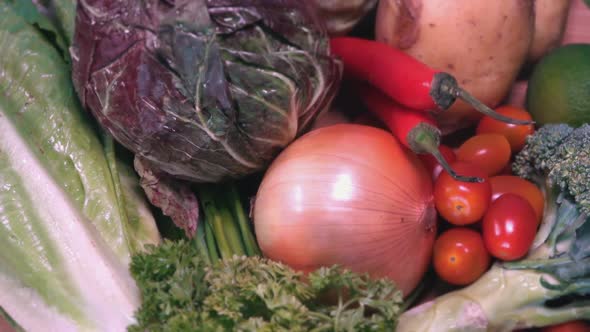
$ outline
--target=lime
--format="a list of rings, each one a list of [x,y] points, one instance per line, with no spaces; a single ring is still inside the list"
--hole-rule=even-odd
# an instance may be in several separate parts
[[[546,55],[534,68],[528,84],[527,95],[527,108],[538,125],[550,123],[565,123],[576,127],[586,123],[590,123],[590,44],[570,44],[558,48]]]

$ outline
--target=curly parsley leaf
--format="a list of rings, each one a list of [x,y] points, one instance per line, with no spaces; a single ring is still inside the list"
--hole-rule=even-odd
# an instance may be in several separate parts
[[[366,275],[359,275],[338,267],[321,268],[306,276],[283,264],[259,257],[235,256],[210,265],[202,257],[194,243],[182,240],[177,242],[165,241],[161,246],[149,248],[147,252],[134,256],[131,265],[131,271],[143,295],[143,304],[136,314],[137,324],[129,327],[129,331],[305,331],[371,331],[394,330],[403,302],[402,294],[391,281],[385,279],[373,280]]]

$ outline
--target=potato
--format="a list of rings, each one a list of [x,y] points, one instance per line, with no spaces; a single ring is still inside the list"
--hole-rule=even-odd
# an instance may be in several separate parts
[[[571,0],[535,0],[535,27],[532,44],[529,53],[529,60],[535,62],[551,50],[559,45],[562,39],[566,24]]]
[[[376,26],[376,39],[397,47],[434,68],[455,75],[461,86],[490,107],[496,107],[507,94],[526,59],[532,42],[534,29],[534,0],[505,0],[499,1],[449,0],[381,0],[378,8]],[[439,114],[438,119],[445,134],[471,125],[482,116],[462,101],[457,101],[450,109]]]

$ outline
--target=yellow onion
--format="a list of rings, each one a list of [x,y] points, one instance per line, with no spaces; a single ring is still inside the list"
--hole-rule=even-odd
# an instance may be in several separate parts
[[[312,131],[295,141],[276,158],[266,173],[256,196],[253,216],[258,243],[265,256],[305,272],[324,266],[339,265],[359,273],[367,273],[375,278],[390,277],[406,296],[416,287],[429,265],[436,229],[436,214],[433,202],[432,183],[429,174],[415,155],[403,148],[393,136],[381,129],[355,124],[338,124]]]

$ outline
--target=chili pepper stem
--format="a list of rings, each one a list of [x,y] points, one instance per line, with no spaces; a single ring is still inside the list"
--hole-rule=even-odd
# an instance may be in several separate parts
[[[456,180],[466,182],[483,182],[484,179],[477,177],[462,176],[456,173],[448,163],[439,150],[440,140],[440,132],[437,128],[425,123],[421,123],[411,130],[408,135],[408,141],[412,150],[417,153],[428,153],[435,157],[441,166]]]
[[[534,121],[517,119],[505,116],[496,112],[470,94],[460,87],[456,79],[450,74],[444,72],[440,72],[435,75],[432,84],[431,96],[437,105],[442,109],[448,109],[454,102],[458,98],[464,101],[473,107],[479,112],[499,121],[517,125],[527,125],[534,124]]]

